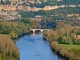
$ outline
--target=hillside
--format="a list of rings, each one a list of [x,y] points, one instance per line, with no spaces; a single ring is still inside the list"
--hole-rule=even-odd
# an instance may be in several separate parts
[[[19,60],[19,53],[17,48],[13,41],[11,39],[4,35],[0,34],[0,60]]]

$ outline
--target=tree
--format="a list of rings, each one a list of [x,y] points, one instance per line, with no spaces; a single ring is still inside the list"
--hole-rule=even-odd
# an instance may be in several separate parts
[[[6,4],[11,4],[11,2],[10,1],[6,1]]]
[[[10,32],[11,31],[7,28],[4,28],[3,30],[3,34],[9,34]]]
[[[61,43],[59,44],[63,43],[63,41],[62,37],[59,37],[58,39],[58,43]]]
[[[22,21],[21,22],[25,23],[26,24],[31,24],[31,22],[29,18],[24,18],[20,20]]]
[[[2,25],[0,23],[0,31],[2,29]]]

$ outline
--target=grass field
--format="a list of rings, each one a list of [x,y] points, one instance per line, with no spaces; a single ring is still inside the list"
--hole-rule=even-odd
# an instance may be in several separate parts
[[[56,42],[52,42],[51,45],[54,50],[55,48],[55,51],[59,52],[64,58],[64,56],[67,57],[68,60],[80,60],[80,45],[76,45],[64,44],[59,44]]]
[[[63,44],[59,44],[60,46],[66,50],[69,50],[67,51],[74,53],[72,54],[77,54],[75,55],[80,56],[80,45],[69,45]]]

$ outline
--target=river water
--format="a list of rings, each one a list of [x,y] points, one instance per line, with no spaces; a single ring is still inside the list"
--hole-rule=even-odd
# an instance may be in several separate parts
[[[20,52],[20,60],[63,60],[61,58],[54,53],[52,51],[48,42],[43,39],[43,36],[39,35],[34,35],[36,36],[30,35],[26,35],[24,36],[23,36],[17,40],[16,44]]]

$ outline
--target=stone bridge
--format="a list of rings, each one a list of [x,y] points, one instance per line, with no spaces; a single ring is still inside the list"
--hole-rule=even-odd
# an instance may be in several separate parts
[[[42,35],[43,31],[49,31],[49,29],[29,29],[34,32],[32,33],[35,34],[35,31],[39,30],[41,33]]]

